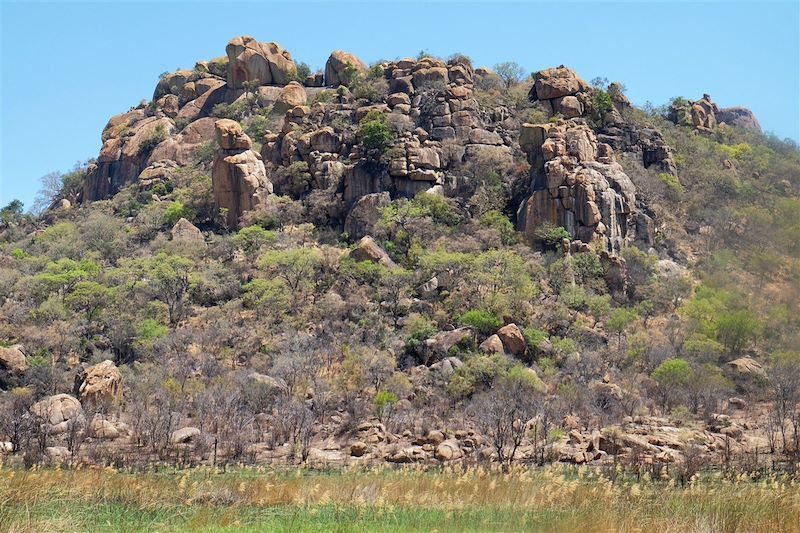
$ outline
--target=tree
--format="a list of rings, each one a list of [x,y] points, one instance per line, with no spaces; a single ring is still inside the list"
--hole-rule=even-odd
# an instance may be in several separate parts
[[[237,234],[232,238],[234,242],[245,254],[251,260],[255,258],[263,247],[274,243],[276,239],[275,232],[267,230],[260,226],[254,225],[240,229]]]
[[[725,347],[728,353],[732,355],[738,354],[751,343],[757,340],[761,334],[761,326],[760,322],[754,313],[747,309],[744,309],[726,313],[718,317],[716,324],[716,330],[717,338]]]
[[[770,389],[773,406],[772,415],[781,434],[784,453],[793,448],[796,454],[800,454],[800,352],[782,352],[774,354],[769,369]],[[793,433],[792,443],[790,443],[787,430],[787,424],[791,426]]]
[[[652,372],[651,377],[658,382],[658,391],[661,401],[662,410],[666,410],[676,396],[688,386],[693,375],[693,371],[689,364],[684,360],[680,358],[672,358],[663,362]]]
[[[284,310],[289,303],[290,294],[286,285],[282,280],[257,278],[242,286],[245,292],[244,297],[244,302],[246,306],[256,309],[258,316],[263,316],[266,314],[275,315]]]
[[[14,199],[7,204],[4,208],[0,209],[0,222],[4,226],[9,226],[21,216],[23,211],[23,204],[19,199]]]
[[[608,329],[618,335],[618,349],[621,349],[621,340],[624,333],[628,326],[634,322],[638,318],[637,314],[634,310],[625,308],[617,308],[611,312],[607,322]]]
[[[523,367],[516,367],[493,383],[491,389],[475,397],[470,406],[470,415],[482,434],[487,436],[498,457],[498,461],[506,467],[513,462],[516,452],[526,435],[529,421],[542,411],[544,404],[541,383],[536,376]]]
[[[359,136],[363,146],[367,153],[372,159],[377,160],[388,148],[394,136],[388,124],[388,118],[386,114],[375,111],[371,111],[359,122]]]
[[[15,388],[5,395],[0,403],[0,433],[6,437],[11,444],[11,452],[15,453],[21,450],[26,442],[31,438],[34,428],[34,421],[29,411],[34,399],[33,391],[28,388]]]
[[[99,315],[100,311],[110,303],[113,294],[113,290],[94,281],[85,280],[77,283],[72,291],[66,299],[66,303],[72,307],[77,311],[82,311],[88,326]]]
[[[78,283],[97,275],[100,271],[100,267],[95,263],[87,259],[77,261],[67,258],[62,258],[54,262],[48,263],[43,272],[32,277],[31,282],[33,286],[32,292],[40,299],[46,298],[49,294],[54,293],[59,294],[62,304]]]
[[[305,298],[307,293],[315,288],[314,280],[319,276],[323,263],[323,254],[319,249],[297,248],[284,250],[272,250],[265,253],[259,261],[259,267],[267,273],[280,279],[285,283],[292,295],[292,306],[295,310]]]
[[[517,63],[513,61],[506,61],[495,65],[494,68],[495,73],[502,79],[505,85],[506,89],[508,89],[517,84],[521,81],[525,74],[525,69]]]
[[[159,300],[167,306],[170,326],[175,327],[183,317],[185,312],[184,305],[185,297],[190,285],[190,276],[192,271],[193,263],[191,259],[181,256],[171,255],[161,252],[154,257],[143,262],[143,271],[147,284],[147,289]]]

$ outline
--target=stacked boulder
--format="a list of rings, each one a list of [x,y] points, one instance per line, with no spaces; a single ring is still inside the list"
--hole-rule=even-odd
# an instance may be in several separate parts
[[[591,87],[572,70],[567,67],[561,65],[554,68],[545,69],[534,74],[534,83],[529,93],[530,100],[539,102],[550,116],[560,115],[566,118],[582,117],[591,106]]]
[[[216,137],[219,147],[216,152],[212,167],[212,183],[215,205],[227,210],[227,224],[232,227],[236,227],[242,214],[262,204],[268,195],[272,193],[272,184],[267,178],[264,166],[260,154],[252,150],[252,143],[237,121],[222,119],[215,123]]]
[[[250,36],[243,36],[232,39],[225,48],[228,59],[227,78],[227,86],[233,90],[242,89],[245,82],[257,81],[259,85],[286,85],[293,77],[298,72],[290,53],[274,42],[260,43]]]
[[[537,239],[537,229],[545,223],[564,227],[573,238],[588,243],[599,242],[603,250],[615,253],[634,239],[637,220],[635,187],[620,165],[615,161],[612,148],[607,144],[598,142],[594,132],[586,125],[577,121],[567,121],[554,124],[524,124],[520,136],[520,146],[526,153],[531,166],[531,194],[520,206],[518,213],[519,228],[532,240]]]
[[[759,123],[752,111],[743,107],[720,108],[717,104],[713,102],[709,94],[705,94],[699,101],[687,101],[685,105],[680,103],[673,105],[670,111],[671,119],[679,123],[689,123],[698,133],[712,133],[715,128],[723,126],[736,127],[758,133],[762,131]]]

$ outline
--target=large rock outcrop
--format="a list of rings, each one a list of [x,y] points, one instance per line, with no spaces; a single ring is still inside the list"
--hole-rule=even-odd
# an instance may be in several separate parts
[[[108,406],[119,402],[122,398],[122,377],[118,368],[111,360],[106,360],[98,364],[85,368],[76,375],[74,383],[74,392],[82,404],[95,407],[102,406]]]
[[[346,76],[347,70],[352,69],[353,72],[364,72],[367,66],[358,58],[352,54],[339,50],[335,50],[329,57],[326,63],[324,75],[324,80],[327,85],[335,87],[347,83]]]
[[[235,90],[243,88],[243,83],[247,81],[257,81],[259,85],[286,85],[297,72],[296,67],[290,53],[274,42],[260,43],[250,36],[241,36],[231,40],[226,47],[226,51],[228,58],[227,81],[228,87]]]
[[[636,237],[636,202],[634,185],[614,158],[612,147],[598,142],[593,131],[586,125],[578,121],[568,121],[557,124],[523,125],[520,137],[520,146],[527,153],[531,168],[531,194],[520,206],[518,214],[519,228],[532,240],[537,239],[537,229],[545,223],[564,227],[572,237],[587,243],[599,241],[604,249],[614,253]]]
[[[732,107],[720,109],[716,116],[718,122],[748,130],[757,133],[761,133],[762,129],[757,119],[751,110],[743,107]]]
[[[216,207],[227,209],[227,224],[235,228],[243,212],[253,209],[261,204],[272,191],[272,184],[267,178],[265,168],[260,155],[251,149],[252,145],[250,138],[245,134],[238,122],[227,119],[220,119],[215,124],[216,137],[219,147],[215,155],[212,167],[212,185]]]

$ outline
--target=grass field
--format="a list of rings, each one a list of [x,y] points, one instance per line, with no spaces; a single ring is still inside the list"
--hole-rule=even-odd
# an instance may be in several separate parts
[[[697,478],[688,487],[678,487],[673,481],[628,477],[613,483],[598,472],[581,469],[518,469],[506,474],[482,470],[426,472],[419,470],[351,471],[328,473],[300,470],[290,473],[243,469],[221,473],[207,469],[130,473],[113,470],[16,470],[0,469],[0,531],[19,532],[78,531],[284,531],[288,532],[415,531],[509,531],[768,532],[800,531],[800,481],[777,474],[757,481],[743,475],[731,478],[718,473]]]

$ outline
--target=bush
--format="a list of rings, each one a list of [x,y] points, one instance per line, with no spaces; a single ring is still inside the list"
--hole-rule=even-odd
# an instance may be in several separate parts
[[[592,96],[592,107],[598,118],[602,118],[607,113],[614,109],[613,102],[609,94],[605,91],[601,89],[595,89]]]
[[[200,144],[194,151],[192,155],[192,159],[194,163],[200,166],[204,166],[212,163],[216,150],[216,145],[215,141],[207,141],[207,142]]]
[[[558,249],[561,245],[563,239],[571,239],[571,236],[567,230],[560,226],[555,226],[547,222],[540,224],[534,233],[534,237],[545,244],[549,248],[554,249]]]
[[[481,335],[488,336],[492,334],[503,325],[499,317],[487,310],[477,309],[464,312],[459,319],[460,323],[471,327]]]
[[[174,201],[168,206],[163,215],[165,224],[172,226],[181,218],[191,219],[193,216],[189,209],[188,209],[179,201]]]
[[[139,146],[138,153],[141,157],[150,154],[160,143],[166,139],[167,135],[166,131],[163,125],[159,124],[148,136],[143,139]]]
[[[666,194],[668,199],[675,202],[680,201],[684,192],[684,188],[676,176],[668,173],[660,173],[658,176],[659,180],[663,183],[666,188]]]
[[[479,219],[479,223],[483,226],[495,229],[499,232],[502,244],[507,245],[513,245],[517,240],[517,234],[511,221],[501,212],[496,210],[492,210],[482,214]]]
[[[372,111],[363,118],[359,124],[359,135],[363,146],[369,156],[376,160],[388,149],[393,137],[391,130],[388,124],[388,117],[383,113]]]

